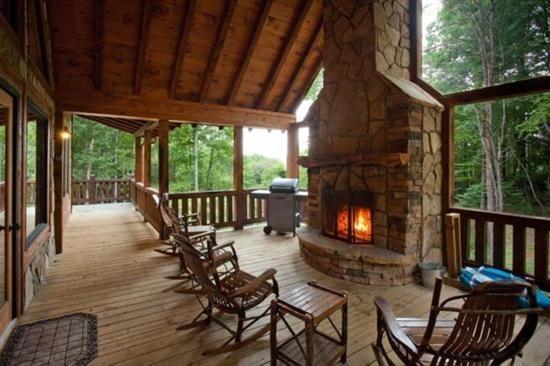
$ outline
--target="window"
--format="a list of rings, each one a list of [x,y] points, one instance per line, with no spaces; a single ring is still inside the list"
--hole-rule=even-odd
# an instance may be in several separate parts
[[[26,136],[26,198],[26,223],[27,245],[32,244],[34,238],[47,223],[48,173],[48,120],[38,111],[29,106],[29,117],[27,121],[25,130]]]
[[[423,50],[422,78],[435,87],[444,94],[496,85],[550,74],[550,57],[549,52],[550,32],[548,26],[548,13],[550,9],[550,3],[543,0],[520,1],[512,0],[485,1],[441,0],[422,0]]]

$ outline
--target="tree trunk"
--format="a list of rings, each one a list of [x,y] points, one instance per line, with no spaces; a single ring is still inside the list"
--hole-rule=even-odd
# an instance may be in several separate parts
[[[213,163],[213,159],[215,150],[214,147],[211,147],[210,152],[209,161],[207,171],[206,179],[207,189],[210,190],[212,189],[212,182],[210,181],[211,177],[211,171]]]

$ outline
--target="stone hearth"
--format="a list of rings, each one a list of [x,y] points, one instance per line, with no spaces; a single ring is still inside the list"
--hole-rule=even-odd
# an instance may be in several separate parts
[[[410,79],[409,0],[324,0],[324,14],[325,46],[323,56],[324,84],[319,96],[312,106],[305,120],[310,126],[309,157],[300,159],[300,163],[308,168],[309,185],[308,211],[310,227],[320,230],[322,222],[320,215],[322,211],[321,191],[328,187],[337,190],[366,191],[373,195],[373,246],[356,249],[345,243],[337,241],[329,246],[324,237],[303,234],[299,236],[302,256],[306,262],[326,273],[364,283],[402,284],[412,279],[412,268],[431,250],[440,247],[442,238],[441,195],[442,180],[441,149],[441,113],[444,107]]]
[[[302,257],[307,264],[320,271],[335,277],[363,284],[384,285],[404,285],[414,281],[413,274],[417,264],[408,256],[394,252],[372,245],[342,245],[341,241],[322,236],[318,230],[310,229],[302,231],[299,235],[300,249]]]

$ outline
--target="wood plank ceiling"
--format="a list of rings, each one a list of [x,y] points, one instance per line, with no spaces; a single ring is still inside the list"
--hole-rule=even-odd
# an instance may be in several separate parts
[[[78,115],[79,117],[96,122],[109,127],[114,128],[127,133],[134,134],[145,129],[151,129],[153,137],[158,137],[158,124],[154,123],[149,120],[145,120],[125,118],[117,118],[108,116],[94,115]],[[178,123],[170,123],[169,127],[171,131],[181,125]],[[147,127],[153,124],[152,129]]]
[[[65,94],[100,90],[107,95],[142,96],[156,100],[160,98],[247,108],[265,111],[294,112],[312,83],[321,66],[321,52],[324,40],[322,34],[322,0],[58,0],[50,2],[56,85],[56,93]]]

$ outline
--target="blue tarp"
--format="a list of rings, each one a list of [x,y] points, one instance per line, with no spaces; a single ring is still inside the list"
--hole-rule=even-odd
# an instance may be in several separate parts
[[[469,267],[463,267],[460,272],[460,280],[463,285],[470,289],[471,289],[482,283],[492,281],[498,281],[511,280],[526,283],[525,279],[502,270],[490,267],[482,266],[477,268]],[[549,309],[550,307],[550,299],[544,292],[537,288],[536,293],[536,297],[537,305],[542,308]],[[529,304],[526,296],[520,299],[520,307],[525,308],[529,306]]]

